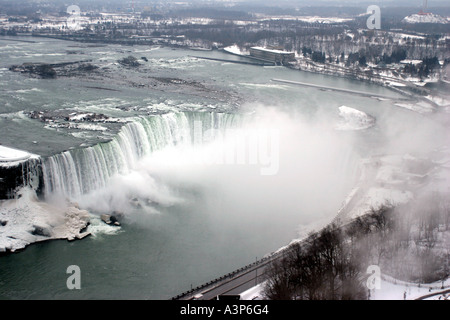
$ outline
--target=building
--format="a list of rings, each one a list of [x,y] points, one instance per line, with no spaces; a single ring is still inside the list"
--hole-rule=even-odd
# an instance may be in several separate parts
[[[254,58],[266,61],[275,62],[273,63],[283,65],[285,64],[290,61],[291,61],[295,60],[295,56],[294,52],[289,52],[280,50],[263,48],[264,47],[251,47],[250,50],[250,56]]]

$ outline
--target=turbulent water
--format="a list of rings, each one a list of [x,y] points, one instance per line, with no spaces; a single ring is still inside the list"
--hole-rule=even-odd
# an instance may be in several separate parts
[[[231,271],[279,248],[298,236],[299,228],[315,223],[331,221],[357,179],[360,157],[391,151],[409,152],[418,146],[402,143],[409,139],[433,149],[434,120],[394,106],[400,96],[388,89],[348,80],[300,72],[280,67],[264,67],[220,62],[195,58],[190,51],[153,47],[96,46],[38,38],[23,38],[31,42],[18,42],[16,38],[0,38],[0,100],[0,143],[41,155],[45,201],[56,202],[70,198],[92,214],[91,237],[76,242],[56,241],[32,245],[19,253],[0,257],[0,298],[110,298],[165,299]],[[41,79],[10,71],[8,67],[26,62],[71,62],[86,60],[99,67],[96,72],[62,76],[57,79]],[[270,82],[273,78],[312,83],[385,95],[392,99],[378,99]],[[339,108],[344,105],[371,119],[370,126],[360,127],[361,123],[343,123]],[[82,273],[82,290],[68,290],[66,268],[71,265],[79,265]],[[112,228],[99,222],[98,215],[115,211],[124,212],[125,218],[120,228]],[[141,58],[139,68],[126,68],[116,61],[130,55]],[[201,52],[206,58],[240,59],[221,52]]]
[[[64,152],[50,157],[45,160],[43,166],[43,172],[45,184],[45,194],[57,193],[69,197],[76,197],[101,188],[105,187],[112,177],[119,174],[125,174],[135,167],[140,159],[166,147],[181,146],[189,146],[202,143],[202,141],[196,141],[194,131],[196,123],[200,124],[202,132],[217,128],[225,129],[236,127],[235,114],[229,114],[205,112],[201,113],[184,112],[180,113],[171,113],[154,116],[142,117],[124,126],[117,135],[111,141],[84,148]]]

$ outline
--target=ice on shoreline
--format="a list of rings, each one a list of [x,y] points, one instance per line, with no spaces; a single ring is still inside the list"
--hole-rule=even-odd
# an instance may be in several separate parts
[[[242,82],[238,84],[240,85],[252,88],[258,88],[256,89],[263,88],[273,89],[288,90],[289,88],[289,86],[281,84],[262,83],[246,83]]]
[[[35,191],[28,188],[24,188],[17,194],[21,196],[16,199],[4,201],[0,202],[0,252],[14,252],[18,250],[23,249],[30,244],[43,241],[59,239],[65,239],[70,240],[81,239],[90,234],[86,231],[90,218],[89,213],[84,210],[80,210],[76,204],[70,204],[58,206],[43,202],[38,200]]]
[[[19,162],[27,160],[32,156],[30,153],[23,151],[7,147],[0,145],[0,166],[2,166],[2,164],[13,162]]]
[[[28,161],[38,160],[41,156],[34,154],[28,152],[0,145],[0,168],[13,168],[18,166]]]
[[[423,114],[428,113],[430,113],[434,111],[434,108],[432,104],[422,101],[415,103],[395,103],[396,106],[400,107],[416,112]]]

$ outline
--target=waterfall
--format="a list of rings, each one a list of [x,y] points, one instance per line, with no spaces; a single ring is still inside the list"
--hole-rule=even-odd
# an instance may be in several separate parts
[[[40,193],[42,186],[42,181],[41,158],[36,155],[29,155],[27,159],[17,161],[0,163],[0,200],[9,199],[17,197],[19,190],[25,187],[32,189]]]
[[[240,115],[224,113],[204,112],[178,112],[139,118],[133,122],[126,124],[111,141],[85,148],[70,150],[50,157],[44,160],[42,165],[45,196],[56,193],[68,197],[76,197],[106,186],[112,176],[129,172],[139,160],[155,151],[165,147],[183,144],[195,144],[202,143],[203,136],[197,134],[200,125],[201,132],[210,131],[214,132],[234,127],[240,119]]]

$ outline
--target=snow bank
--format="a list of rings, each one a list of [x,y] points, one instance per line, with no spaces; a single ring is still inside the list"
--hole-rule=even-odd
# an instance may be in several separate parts
[[[374,289],[370,291],[370,300],[414,300],[421,297],[435,293],[438,293],[434,296],[427,299],[432,300],[441,300],[447,298],[448,300],[448,294],[439,294],[443,289],[441,288],[449,288],[450,284],[450,278],[443,283],[441,281],[429,284],[423,284],[419,285],[415,283],[411,283],[397,280],[388,276],[382,275],[379,289]]]
[[[419,284],[401,281],[382,274],[379,289],[370,289],[370,295],[369,300],[413,300],[430,295],[433,295],[424,300],[448,300],[450,296],[450,293],[442,293],[445,289],[450,287],[450,278],[443,283],[440,281],[428,284]],[[264,300],[264,287],[265,281],[241,293],[241,300]]]
[[[249,52],[241,49],[241,48],[236,45],[231,45],[233,46],[230,46],[223,48],[224,51],[232,54],[239,55],[249,55]]]
[[[409,154],[399,154],[375,156],[361,160],[362,169],[360,182],[350,193],[339,212],[338,217],[342,222],[366,214],[372,209],[376,209],[383,205],[392,205],[407,203],[417,197],[417,191],[425,192],[432,192],[436,190],[445,190],[450,193],[450,184],[448,172],[450,168],[450,148],[445,147],[435,151],[434,159],[428,158],[422,158]],[[412,300],[431,295],[427,300],[442,300],[450,298],[450,293],[446,292],[450,287],[450,277],[444,283],[440,281],[428,284],[420,284],[398,280],[381,273],[381,283],[380,288],[370,290],[370,300]],[[241,300],[257,300],[264,299],[264,282],[245,291],[241,295]],[[299,239],[294,240],[290,243],[301,242],[309,232],[322,230],[322,226],[317,225],[310,228],[304,228],[304,232],[300,233]],[[282,247],[278,251],[282,250],[287,247]]]
[[[247,290],[240,294],[241,301],[242,300],[263,300],[264,296],[263,294],[265,282],[263,282]]]
[[[0,145],[0,165],[4,164],[8,162],[19,162],[27,160],[32,156],[30,153],[23,151],[7,147]]]
[[[429,113],[433,112],[435,109],[432,104],[428,103],[424,101],[421,101],[414,104],[412,103],[395,103],[396,106],[404,108],[412,111],[417,112],[422,114]]]
[[[351,192],[343,207],[339,211],[338,216],[342,221],[355,218],[368,212],[372,209],[377,209],[384,205],[397,205],[407,203],[415,198],[417,190],[422,190],[422,192],[436,190],[448,190],[448,170],[446,167],[449,157],[449,150],[441,150],[441,162],[427,158],[419,158],[409,154],[388,155],[371,157],[362,161],[362,176],[361,180],[355,188]]]
[[[427,14],[415,14],[408,16],[403,19],[403,22],[414,24],[415,23],[430,23],[445,24],[449,23],[447,19],[441,16],[436,14],[429,13]]]
[[[375,187],[369,189],[365,195],[360,201],[359,206],[355,208],[352,212],[352,218],[364,215],[372,209],[376,210],[380,209],[383,205],[393,205],[393,206],[407,203],[415,197],[411,191],[389,188]]]
[[[89,124],[83,123],[51,123],[53,124],[48,124],[44,126],[45,128],[50,129],[64,128],[69,129],[74,129],[92,131],[106,131],[109,129],[104,126],[93,124],[87,123]]]
[[[371,127],[375,124],[375,118],[361,111],[351,108],[342,105],[339,109],[339,116],[343,119],[339,124],[335,126],[335,129],[340,130],[362,130],[367,129]]]
[[[64,239],[71,240],[84,238],[90,233],[84,230],[87,226],[90,219],[87,211],[78,209],[78,206],[74,204],[59,206],[49,204],[38,200],[35,192],[29,188],[24,188],[17,194],[21,196],[17,199],[0,202],[0,252],[13,251],[25,248],[29,244],[42,241],[57,239]]]
[[[300,21],[308,23],[312,23],[333,24],[339,24],[354,20],[352,19],[354,18],[331,17],[311,16],[295,16],[283,15],[281,16],[272,16],[269,18],[265,18],[261,19],[261,21],[270,20],[274,21],[275,20],[291,20]]]
[[[425,299],[428,300],[440,300],[449,299],[450,293],[439,293],[450,286],[450,278],[443,283],[441,281],[433,283],[420,285],[413,283],[401,281],[382,274],[381,277],[381,281],[379,289],[371,289],[369,300],[413,300],[435,293],[435,295]],[[241,300],[264,300],[264,287],[265,281],[241,293]]]
[[[239,85],[248,87],[255,88],[260,89],[258,88],[267,89],[273,89],[288,90],[290,86],[278,84],[262,83],[239,83]]]
[[[39,155],[32,154],[25,151],[19,150],[12,148],[7,147],[0,145],[0,169],[7,170],[17,168],[20,166],[29,162],[31,163],[40,159]],[[15,188],[18,180],[17,178],[13,183]],[[0,181],[2,181],[5,177],[0,177]]]
[[[446,97],[445,97],[429,95],[424,98],[434,103],[440,107],[450,107],[450,98]]]

